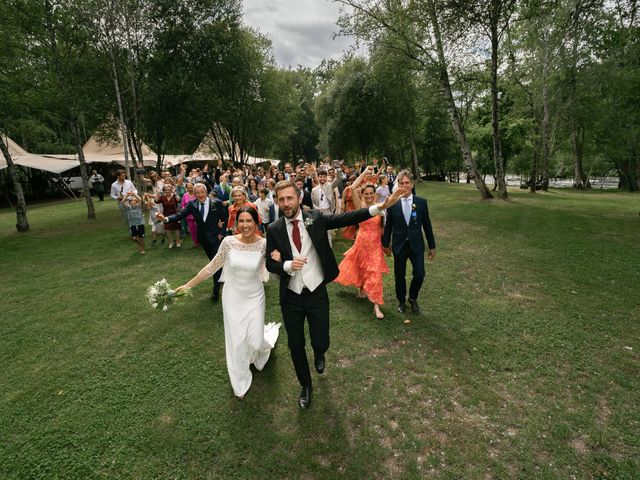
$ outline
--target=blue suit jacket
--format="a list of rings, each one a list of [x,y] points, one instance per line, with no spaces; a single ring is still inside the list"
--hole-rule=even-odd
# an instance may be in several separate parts
[[[391,242],[392,252],[397,255],[402,249],[406,242],[409,242],[412,251],[416,253],[424,252],[425,248],[424,238],[422,232],[424,231],[429,249],[435,249],[436,247],[426,199],[414,195],[412,205],[416,207],[412,209],[409,225],[406,224],[402,208],[402,199],[387,210],[387,217],[382,241],[383,247],[388,248]]]
[[[192,215],[197,224],[197,236],[209,258],[213,258],[218,249],[220,242],[219,235],[224,235],[226,231],[226,226],[228,219],[228,211],[223,205],[221,201],[208,198],[209,206],[209,210],[206,221],[202,218],[199,209],[199,203],[197,199],[188,202],[185,208],[179,212],[168,217],[168,221],[179,221],[185,219],[188,215]],[[218,226],[219,221],[225,225],[221,228]]]

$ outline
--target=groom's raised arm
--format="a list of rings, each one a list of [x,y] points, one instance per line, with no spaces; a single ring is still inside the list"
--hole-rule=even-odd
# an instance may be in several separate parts
[[[322,215],[326,222],[326,229],[335,229],[357,224],[362,222],[372,217],[370,211],[370,207],[368,207],[340,214],[326,215]]]

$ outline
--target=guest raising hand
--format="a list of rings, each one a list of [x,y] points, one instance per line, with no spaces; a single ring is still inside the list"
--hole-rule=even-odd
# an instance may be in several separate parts
[[[389,269],[384,257],[381,239],[383,228],[383,216],[377,215],[359,224],[359,228],[354,245],[344,253],[344,260],[339,264],[340,275],[335,279],[337,283],[358,287],[358,296],[362,298],[367,297],[373,304],[373,311],[376,318],[381,319],[385,317],[380,309],[380,305],[384,304],[383,295],[383,273],[388,273]],[[355,209],[373,206],[376,202],[376,185],[370,184],[360,187],[361,182],[370,175],[373,169],[370,165],[365,170],[353,184],[352,189],[352,198]]]

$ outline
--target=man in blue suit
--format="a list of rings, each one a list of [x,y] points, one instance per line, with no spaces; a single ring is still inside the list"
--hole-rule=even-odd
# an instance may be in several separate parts
[[[198,240],[210,261],[217,253],[221,242],[224,236],[228,219],[228,211],[219,200],[214,200],[208,197],[208,191],[207,186],[203,183],[196,183],[194,186],[194,193],[196,199],[188,203],[184,209],[177,213],[167,217],[158,213],[157,218],[165,223],[171,221],[181,221],[189,215],[192,215],[196,222]],[[220,287],[220,280],[221,269],[213,275],[213,291],[211,297],[212,301],[217,301],[219,297]]]
[[[419,291],[423,283],[425,275],[425,264],[424,260],[425,246],[423,231],[426,237],[428,246],[428,260],[435,258],[435,242],[426,199],[411,194],[413,187],[413,176],[409,171],[403,170],[397,174],[398,186],[403,187],[408,193],[403,196],[400,201],[387,210],[387,217],[382,242],[386,254],[390,255],[393,251],[394,263],[395,289],[399,304],[397,309],[401,313],[405,313],[407,296],[406,281],[406,269],[407,259],[412,263],[413,275],[409,290],[408,300],[413,314],[420,314],[420,309],[417,302]]]

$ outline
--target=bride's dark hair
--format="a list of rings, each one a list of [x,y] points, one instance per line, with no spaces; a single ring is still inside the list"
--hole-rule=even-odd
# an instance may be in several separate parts
[[[240,214],[243,213],[249,213],[257,226],[259,223],[259,218],[257,210],[254,207],[248,205],[241,207],[236,213],[236,224],[237,222]]]

